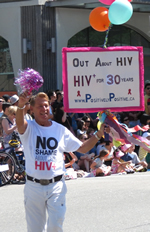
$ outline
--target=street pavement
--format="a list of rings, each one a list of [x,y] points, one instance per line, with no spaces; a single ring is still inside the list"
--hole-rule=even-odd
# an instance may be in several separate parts
[[[145,173],[139,173],[124,175],[112,175],[107,177],[85,178],[80,178],[76,180],[67,180],[66,182],[68,190],[67,197],[67,210],[64,225],[64,232],[146,232],[150,231],[150,171]],[[23,201],[23,191],[24,185],[17,185],[8,185],[0,188],[0,232],[27,232],[26,225]]]

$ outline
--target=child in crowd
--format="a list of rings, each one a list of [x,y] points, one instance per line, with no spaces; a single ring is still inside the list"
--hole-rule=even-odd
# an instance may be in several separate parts
[[[91,152],[93,153],[88,153],[84,154],[76,151],[75,154],[77,156],[78,160],[78,164],[79,168],[86,171],[86,172],[90,172],[90,166],[92,162],[92,160],[95,155],[95,153]],[[83,142],[88,139],[87,134],[80,134],[78,137],[79,140]]]
[[[130,161],[124,162],[122,161],[121,163],[120,159],[123,155],[124,157],[124,153],[118,149],[116,149],[113,154],[114,157],[112,161],[111,168],[112,174],[126,174],[126,171],[129,169],[128,164],[129,166],[131,162]]]
[[[111,168],[110,166],[106,166],[104,163],[104,162],[107,158],[109,154],[109,151],[105,149],[106,150],[101,150],[98,156],[95,157],[90,167],[91,168],[91,172],[95,175],[93,176],[104,176],[104,175],[106,176],[111,174]]]
[[[77,177],[77,173],[74,169],[74,165],[73,167],[74,164],[78,159],[74,153],[73,152],[69,152],[69,154],[65,153],[67,154],[64,154],[65,167],[66,171],[64,174],[64,176],[65,180],[74,179],[78,178]],[[70,157],[72,158],[70,161]],[[66,158],[67,156],[67,160]]]
[[[141,161],[140,160],[136,153],[135,151],[134,153],[135,147],[136,146],[132,144],[132,146],[130,147],[128,152],[131,154],[129,154],[132,159],[133,170],[137,172],[141,172],[142,170],[142,172],[147,171],[147,167],[148,165],[146,161],[145,160]]]
[[[121,151],[123,151],[124,155],[122,156],[120,160],[122,163],[125,162],[127,163],[127,169],[124,170],[128,173],[126,174],[134,173],[133,167],[134,165],[132,161],[133,160],[133,156],[131,155],[132,151],[132,144],[125,144],[120,147]]]

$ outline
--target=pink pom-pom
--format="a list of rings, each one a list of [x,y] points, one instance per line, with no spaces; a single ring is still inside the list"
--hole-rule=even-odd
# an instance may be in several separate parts
[[[17,90],[19,95],[24,92],[27,91],[28,91],[29,94],[32,93],[33,90],[37,90],[36,91],[42,86],[44,81],[41,75],[36,71],[33,69],[27,68],[23,71],[19,70],[18,75],[19,76],[15,78],[14,86],[15,84],[17,88]]]

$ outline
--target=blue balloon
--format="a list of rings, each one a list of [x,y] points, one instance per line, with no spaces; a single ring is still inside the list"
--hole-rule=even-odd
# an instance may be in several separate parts
[[[109,19],[112,24],[119,25],[127,22],[131,17],[133,13],[133,8],[131,4],[128,0],[117,0],[113,2],[110,6],[108,14]]]

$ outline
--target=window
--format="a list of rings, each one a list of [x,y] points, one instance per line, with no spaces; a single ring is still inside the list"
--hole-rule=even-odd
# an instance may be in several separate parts
[[[13,83],[14,83],[14,74],[11,59],[9,47],[8,43],[4,38],[0,37],[0,92],[9,91],[16,91],[16,89]]]

